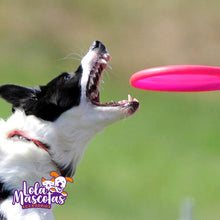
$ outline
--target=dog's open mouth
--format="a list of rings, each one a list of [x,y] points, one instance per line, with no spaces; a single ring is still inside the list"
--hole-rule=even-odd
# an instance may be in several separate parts
[[[93,42],[93,48],[91,49],[96,49],[97,57],[98,57],[96,61],[93,65],[92,67],[87,85],[87,90],[86,94],[87,96],[94,105],[101,106],[114,106],[129,107],[131,111],[131,113],[133,113],[138,109],[139,105],[139,103],[137,99],[133,99],[129,94],[127,100],[122,100],[117,102],[101,103],[100,102],[100,84],[103,71],[108,67],[108,61],[110,61],[110,56],[105,47],[101,42],[97,41]],[[95,43],[97,44],[95,46],[94,43]]]

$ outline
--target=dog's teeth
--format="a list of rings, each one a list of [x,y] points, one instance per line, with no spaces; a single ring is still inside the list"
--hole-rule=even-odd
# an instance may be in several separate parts
[[[97,73],[93,78],[96,82],[99,80],[99,77]]]
[[[128,95],[128,99],[129,103],[131,101],[133,101],[132,97],[129,93]]]
[[[124,105],[128,103],[128,100],[122,100],[118,102],[120,105]]]
[[[112,70],[112,67],[109,65],[107,65],[107,68],[111,70]]]
[[[101,59],[101,63],[104,64],[108,65],[107,64],[107,61],[105,59]]]
[[[91,96],[94,100],[96,97],[96,95],[94,91],[91,95]]]
[[[107,53],[103,55],[103,59],[107,60],[105,61],[110,61],[111,57],[110,54]]]
[[[100,64],[101,62],[101,66],[99,67],[103,68],[101,70],[104,68],[108,67],[106,66],[108,65],[106,60],[105,59],[101,59]]]
[[[90,81],[91,85],[95,84],[94,83],[94,81],[92,77]]]
[[[93,91],[90,96],[91,96],[92,99],[94,99],[98,97],[99,93],[98,89],[97,89]]]

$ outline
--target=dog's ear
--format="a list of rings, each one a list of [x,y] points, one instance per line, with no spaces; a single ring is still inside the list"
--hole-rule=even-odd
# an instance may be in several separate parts
[[[36,96],[36,90],[31,88],[28,88],[20,86],[8,84],[6,85],[0,86],[0,96],[8,102],[12,104],[14,108],[15,107],[18,107],[24,102],[28,99],[34,99]]]

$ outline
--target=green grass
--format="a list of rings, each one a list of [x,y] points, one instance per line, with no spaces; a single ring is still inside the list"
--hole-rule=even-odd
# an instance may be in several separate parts
[[[123,219],[175,220],[179,219],[181,206],[185,200],[190,199],[194,201],[194,219],[203,220],[207,219],[218,220],[220,215],[220,119],[219,115],[220,109],[219,92],[197,93],[167,93],[140,91],[129,87],[129,77],[133,72],[147,67],[174,64],[190,64],[219,65],[220,56],[219,31],[220,16],[218,8],[220,2],[215,0],[207,1],[200,0],[194,1],[131,1],[102,1],[96,0],[88,2],[78,1],[39,1],[32,3],[25,0],[17,2],[4,1],[0,7],[0,84],[11,83],[32,86],[45,83],[61,72],[76,69],[79,57],[83,55],[93,40],[100,39],[106,44],[112,57],[111,65],[114,69],[106,74],[102,94],[102,101],[126,99],[128,92],[140,100],[140,111],[132,117],[108,127],[104,132],[96,136],[90,144],[86,152],[74,178],[75,182],[69,185],[67,191],[69,195],[65,205],[55,208],[55,219],[105,220],[116,219]],[[0,117],[7,118],[10,114],[10,106],[0,99]],[[69,54],[73,54],[70,59],[61,59]]]

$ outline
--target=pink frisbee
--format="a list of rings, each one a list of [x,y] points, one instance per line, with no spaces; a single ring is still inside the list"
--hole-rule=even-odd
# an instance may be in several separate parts
[[[192,92],[207,91],[220,90],[220,68],[218,67],[207,66],[193,65],[173,65],[171,66],[165,66],[146,69],[140,71],[132,75],[130,82],[133,87],[141,89],[159,91],[182,92]]]

